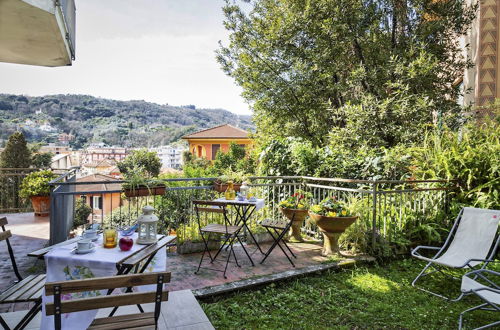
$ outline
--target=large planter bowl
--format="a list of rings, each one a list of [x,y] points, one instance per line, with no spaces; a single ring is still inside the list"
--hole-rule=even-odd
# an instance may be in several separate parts
[[[213,188],[215,191],[220,192],[224,192],[227,190],[228,186],[229,185],[225,183],[215,182]],[[233,185],[233,189],[237,192],[239,192],[242,184],[240,183],[236,184],[235,182]]]
[[[285,208],[280,208],[281,212],[290,220],[294,219],[289,234],[289,239],[293,238],[297,241],[302,242],[304,241],[301,235],[301,228],[304,221],[308,214],[308,210],[293,209]]]
[[[319,230],[323,233],[324,240],[324,244],[322,252],[322,256],[336,255],[340,255],[340,252],[338,244],[338,240],[341,234],[351,225],[357,220],[358,216],[346,217],[329,217],[321,215],[311,212],[309,212],[310,222],[318,226]]]
[[[150,187],[140,186],[140,187],[133,189],[124,189],[124,193],[126,197],[138,197],[156,195],[164,195],[166,191],[166,186],[160,186]]]
[[[35,216],[48,216],[50,213],[50,196],[32,196],[30,197],[32,204],[32,208],[33,206]]]

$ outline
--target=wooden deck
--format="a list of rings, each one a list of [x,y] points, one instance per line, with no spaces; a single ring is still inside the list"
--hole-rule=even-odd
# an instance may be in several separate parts
[[[169,292],[169,300],[162,304],[162,309],[159,321],[158,329],[163,330],[205,330],[214,329],[198,302],[190,290]],[[8,324],[13,327],[24,316],[25,311],[14,312],[1,314]],[[116,315],[137,314],[138,310],[136,306],[125,306],[118,309]],[[41,313],[39,313],[25,329],[32,330],[40,328]],[[109,314],[111,309],[99,310],[97,317],[104,317]],[[143,305],[145,312],[151,312],[155,309],[152,303]]]

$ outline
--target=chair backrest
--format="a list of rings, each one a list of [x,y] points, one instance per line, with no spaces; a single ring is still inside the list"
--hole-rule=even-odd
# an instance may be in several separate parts
[[[227,213],[226,204],[221,202],[204,200],[194,200],[193,203],[196,212],[214,213],[225,214]]]
[[[206,214],[207,218],[209,214],[223,214],[223,222],[226,228],[226,233],[228,230],[228,228],[231,224],[229,219],[227,215],[228,214],[227,205],[224,203],[216,201],[202,200],[194,200],[193,203],[194,207],[199,228],[202,228],[203,225],[202,214]],[[209,219],[206,219],[205,224],[209,224]]]
[[[2,232],[0,232],[0,241],[1,241],[5,240],[7,245],[8,252],[10,257],[14,272],[19,281],[23,279],[18,270],[13,251],[12,247],[10,243],[9,238],[13,236],[10,230],[6,230],[5,227],[8,223],[7,218],[5,217],[1,217],[0,220],[0,227],[2,228]]]
[[[468,207],[463,208],[461,216],[459,220],[458,227],[454,233],[453,239],[445,253],[449,257],[463,258],[463,260],[474,259],[487,259],[490,250],[493,254],[498,244],[498,237],[495,243],[495,238],[497,237],[498,227],[500,220],[500,211],[496,210],[481,209]]]
[[[45,294],[48,296],[54,296],[54,302],[45,304],[46,316],[54,315],[55,329],[61,329],[61,315],[67,313],[105,308],[148,303],[155,302],[155,319],[158,320],[161,308],[161,302],[168,300],[168,291],[163,291],[163,284],[170,282],[170,272],[153,272],[151,273],[146,273],[127,275],[121,275],[97,278],[56,282],[50,282],[45,284]],[[102,290],[109,290],[119,288],[126,288],[146,285],[157,284],[156,291],[124,293],[115,295],[106,295],[89,298],[81,298],[61,301],[61,295],[72,293]]]

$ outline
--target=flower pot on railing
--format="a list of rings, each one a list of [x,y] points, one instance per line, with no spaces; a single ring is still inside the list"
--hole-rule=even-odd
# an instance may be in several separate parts
[[[140,197],[145,196],[160,195],[164,195],[166,191],[166,186],[164,185],[159,185],[152,187],[144,186],[140,186],[136,188],[124,188],[124,195],[127,197]]]
[[[218,192],[220,192],[222,193],[226,191],[228,187],[228,184],[226,183],[219,182],[215,181],[214,184],[213,189]],[[242,184],[240,183],[234,183],[233,185],[233,189],[237,192],[239,192]]]
[[[340,252],[338,244],[338,240],[341,234],[351,225],[355,222],[358,217],[356,216],[334,217],[326,216],[314,213],[315,212],[309,212],[309,216],[311,223],[317,225],[319,229],[323,234],[324,240],[324,244],[322,252],[322,256],[336,255],[340,255]]]
[[[50,196],[31,196],[30,198],[31,200],[35,216],[48,216],[50,213]]]
[[[293,238],[297,241],[302,242],[304,241],[301,235],[301,228],[305,219],[308,214],[308,209],[296,209],[284,208],[280,208],[280,210],[289,220],[293,220],[289,235],[289,238]]]

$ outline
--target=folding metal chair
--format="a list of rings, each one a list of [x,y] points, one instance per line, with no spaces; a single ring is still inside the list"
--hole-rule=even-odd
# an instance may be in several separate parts
[[[485,269],[489,262],[494,262],[494,258],[500,241],[500,235],[497,234],[500,220],[500,211],[465,207],[460,211],[447,239],[442,247],[417,246],[411,253],[413,257],[429,262],[413,281],[411,285],[421,290],[442,298],[454,301],[460,300],[464,294],[462,293],[456,298],[452,299],[426,289],[416,286],[416,282],[421,278],[437,272],[456,280],[461,279],[444,272],[445,268],[460,269]],[[438,251],[432,258],[425,257],[417,252],[421,249],[433,250]],[[434,268],[430,272],[427,271],[430,267]]]
[[[466,310],[459,315],[459,329],[462,329],[463,319],[464,314],[476,310],[484,310],[496,312],[500,312],[500,286],[494,282],[491,277],[489,279],[487,275],[493,275],[498,278],[500,278],[500,273],[490,270],[482,269],[474,271],[468,273],[463,276],[461,289],[464,294],[474,294],[485,302],[484,303]],[[500,325],[500,320],[477,328],[475,329],[484,329]]]
[[[260,225],[264,227],[271,236],[274,242],[266,253],[264,257],[260,263],[263,264],[264,262],[274,249],[277,245],[279,247],[292,265],[294,268],[295,266],[292,260],[283,247],[280,243],[284,243],[283,244],[291,255],[295,258],[297,258],[285,241],[284,238],[290,230],[295,215],[294,213],[291,220],[281,218],[275,219],[266,219],[261,221]]]
[[[232,225],[229,220],[227,214],[226,204],[222,202],[197,200],[193,202],[197,219],[200,234],[202,238],[205,247],[195,274],[198,274],[200,268],[211,269],[209,270],[220,271],[222,270],[211,268],[201,267],[205,254],[208,253],[211,265],[220,253],[226,246],[229,249],[223,274],[224,278],[227,278],[226,274],[231,255],[233,255],[236,265],[240,267],[232,245],[237,241],[239,242],[248,258],[252,260],[241,240],[239,235],[244,225]],[[217,223],[208,223],[204,226],[201,218],[201,214],[218,214],[223,216],[223,224]],[[223,242],[213,258],[209,248],[208,243],[212,235],[216,235]]]

